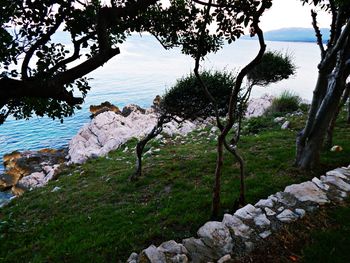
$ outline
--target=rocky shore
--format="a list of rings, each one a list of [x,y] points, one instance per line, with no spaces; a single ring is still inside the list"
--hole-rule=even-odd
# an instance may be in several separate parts
[[[142,138],[151,131],[157,121],[157,113],[153,107],[145,109],[133,104],[127,105],[121,110],[116,106],[108,102],[105,102],[100,105],[94,105],[90,106],[91,118],[91,122],[83,126],[74,137],[70,141],[67,149],[45,149],[37,151],[13,152],[4,156],[5,173],[0,176],[0,191],[9,191],[16,196],[22,195],[24,191],[29,190],[46,185],[51,180],[56,179],[62,165],[81,164],[89,159],[104,156],[111,151],[116,149],[132,138]],[[179,123],[175,121],[170,122],[165,125],[162,133],[170,137],[176,135],[185,136],[189,133],[197,129],[201,129],[209,124],[213,126],[213,119],[200,119],[193,121],[183,121]],[[246,116],[247,118],[262,115],[266,108],[271,104],[273,97],[265,94],[262,98],[252,99],[248,105]],[[0,207],[6,203],[4,200],[0,205]],[[8,194],[3,195],[7,197],[12,196]]]

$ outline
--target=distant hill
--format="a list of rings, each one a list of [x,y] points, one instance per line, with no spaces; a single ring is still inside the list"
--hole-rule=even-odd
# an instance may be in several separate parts
[[[314,30],[311,28],[284,28],[276,30],[268,31],[264,33],[265,39],[265,40],[270,41],[275,41],[296,42],[316,42],[316,38]],[[323,36],[323,42],[326,43],[329,39],[329,29],[325,28],[320,28],[321,32]],[[250,38],[249,36],[245,36],[244,39],[246,39]]]

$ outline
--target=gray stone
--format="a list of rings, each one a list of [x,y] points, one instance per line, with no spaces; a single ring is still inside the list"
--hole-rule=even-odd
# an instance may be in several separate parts
[[[228,254],[229,255],[226,255],[221,258],[216,262],[218,263],[224,263],[229,261],[233,258],[230,257],[232,256]]]
[[[277,213],[275,212],[269,208],[267,207],[264,208],[264,209],[267,216],[273,216]]]
[[[188,252],[193,263],[200,263],[218,259],[224,255],[219,255],[214,251],[205,245],[203,241],[201,239],[197,239],[192,237],[190,238],[184,239],[182,242],[188,251]]]
[[[285,117],[277,117],[274,119],[274,123],[280,123],[284,121],[285,121]]]
[[[330,187],[328,186],[330,185],[325,184],[319,179],[316,177],[315,176],[312,180],[312,182],[322,190],[327,191],[328,191]]]
[[[166,263],[166,259],[164,253],[160,251],[153,245],[151,245],[146,249],[142,251],[140,257],[139,262],[147,262],[149,261],[151,263]]]
[[[259,226],[260,227],[266,227],[270,225],[271,223],[269,219],[267,219],[266,215],[262,213],[262,214],[259,215],[254,218],[254,221],[255,225]]]
[[[242,219],[249,220],[253,219],[257,216],[261,214],[262,212],[260,208],[257,208],[250,204],[247,205],[240,209],[235,212],[234,215]]]
[[[282,206],[277,209],[278,212],[282,212],[285,208]]]
[[[129,257],[127,261],[127,263],[130,263],[135,261],[136,263],[138,259],[138,254],[134,252],[129,256]]]
[[[61,189],[62,188],[57,186],[53,188],[51,192],[57,192],[61,190]]]
[[[264,239],[271,235],[273,233],[269,230],[267,230],[263,232],[258,235],[263,239]]]
[[[290,126],[290,121],[286,121],[282,124],[281,129],[284,130],[285,130],[289,128]]]
[[[295,184],[288,186],[285,188],[285,192],[289,193],[296,197],[299,201],[303,202],[310,201],[315,203],[322,204],[329,203],[329,200],[324,192],[313,183],[310,181],[299,184]]]
[[[292,207],[296,205],[297,201],[295,197],[292,195],[288,193],[284,192],[278,192],[274,195],[277,197],[278,202],[288,207]]]
[[[326,175],[329,176],[336,176],[342,179],[349,179],[350,173],[347,172],[340,168],[338,168],[327,172]]]
[[[215,249],[221,256],[227,254],[228,254],[232,251],[233,247],[233,241],[230,234],[229,229],[222,222],[210,221],[212,222],[208,222],[198,230],[197,234],[205,244],[206,245],[211,248]]]
[[[278,215],[277,216],[277,220],[278,218],[281,222],[285,222],[286,223],[294,221],[298,219],[298,215],[294,213],[290,210],[289,209],[285,209],[285,210]]]
[[[301,218],[303,218],[305,216],[306,212],[304,209],[297,208],[296,210],[295,208],[295,213]]]
[[[335,186],[341,190],[348,192],[350,191],[350,184],[347,183],[343,181],[340,177],[334,176],[322,176],[321,179],[323,182],[331,184]]]
[[[241,237],[245,239],[249,239],[253,231],[250,227],[245,224],[237,217],[229,214],[225,214],[222,223],[231,230],[233,231],[234,235]]]
[[[189,262],[188,257],[184,254],[180,254],[176,255],[174,257],[170,258],[170,262],[173,263],[187,263]]]
[[[163,243],[158,247],[158,250],[166,254],[174,254],[172,255],[179,254],[188,254],[188,252],[186,248],[183,245],[176,242],[174,240],[170,240]]]
[[[262,199],[258,201],[255,205],[255,207],[267,207],[272,208],[274,204],[272,199]]]

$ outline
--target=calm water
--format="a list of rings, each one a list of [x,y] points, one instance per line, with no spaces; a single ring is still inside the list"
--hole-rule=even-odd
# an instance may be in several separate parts
[[[0,128],[0,156],[15,150],[34,150],[47,147],[58,148],[67,145],[71,137],[75,135],[82,125],[89,122],[89,105],[109,101],[121,107],[133,102],[144,107],[149,106],[156,94],[161,94],[175,83],[176,79],[191,72],[194,62],[188,57],[181,54],[179,50],[165,51],[151,36],[132,36],[121,48],[121,54],[88,76],[92,78],[91,83],[92,89],[88,95],[82,110],[78,111],[73,117],[66,118],[63,123],[46,118],[33,118],[28,121],[22,120],[8,120]],[[290,53],[294,56],[298,71],[296,76],[289,80],[278,83],[266,88],[257,87],[253,92],[252,96],[257,97],[266,93],[273,94],[278,94],[285,90],[292,90],[304,98],[310,100],[317,75],[316,66],[319,59],[318,47],[314,44],[306,43],[268,42],[268,50],[278,50]],[[216,54],[210,56],[203,64],[205,69],[219,69],[234,70],[244,65],[254,57],[258,49],[257,42],[248,40],[242,40],[233,45],[228,46]]]

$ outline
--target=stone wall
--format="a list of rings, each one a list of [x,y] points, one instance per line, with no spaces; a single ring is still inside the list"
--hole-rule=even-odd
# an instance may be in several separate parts
[[[287,186],[283,192],[279,192],[264,199],[258,201],[255,205],[249,204],[238,210],[233,215],[225,214],[222,222],[214,221],[205,223],[197,232],[197,237],[192,237],[183,239],[181,244],[172,240],[163,243],[157,247],[153,245],[150,246],[139,253],[132,253],[127,261],[129,263],[182,263],[191,262],[195,263],[210,262],[217,262],[219,263],[228,262],[236,256],[241,256],[251,251],[256,246],[265,239],[280,229],[285,224],[298,220],[321,206],[331,202],[336,203],[343,201],[350,193],[350,166],[330,171],[320,178],[314,178],[310,181]]]

